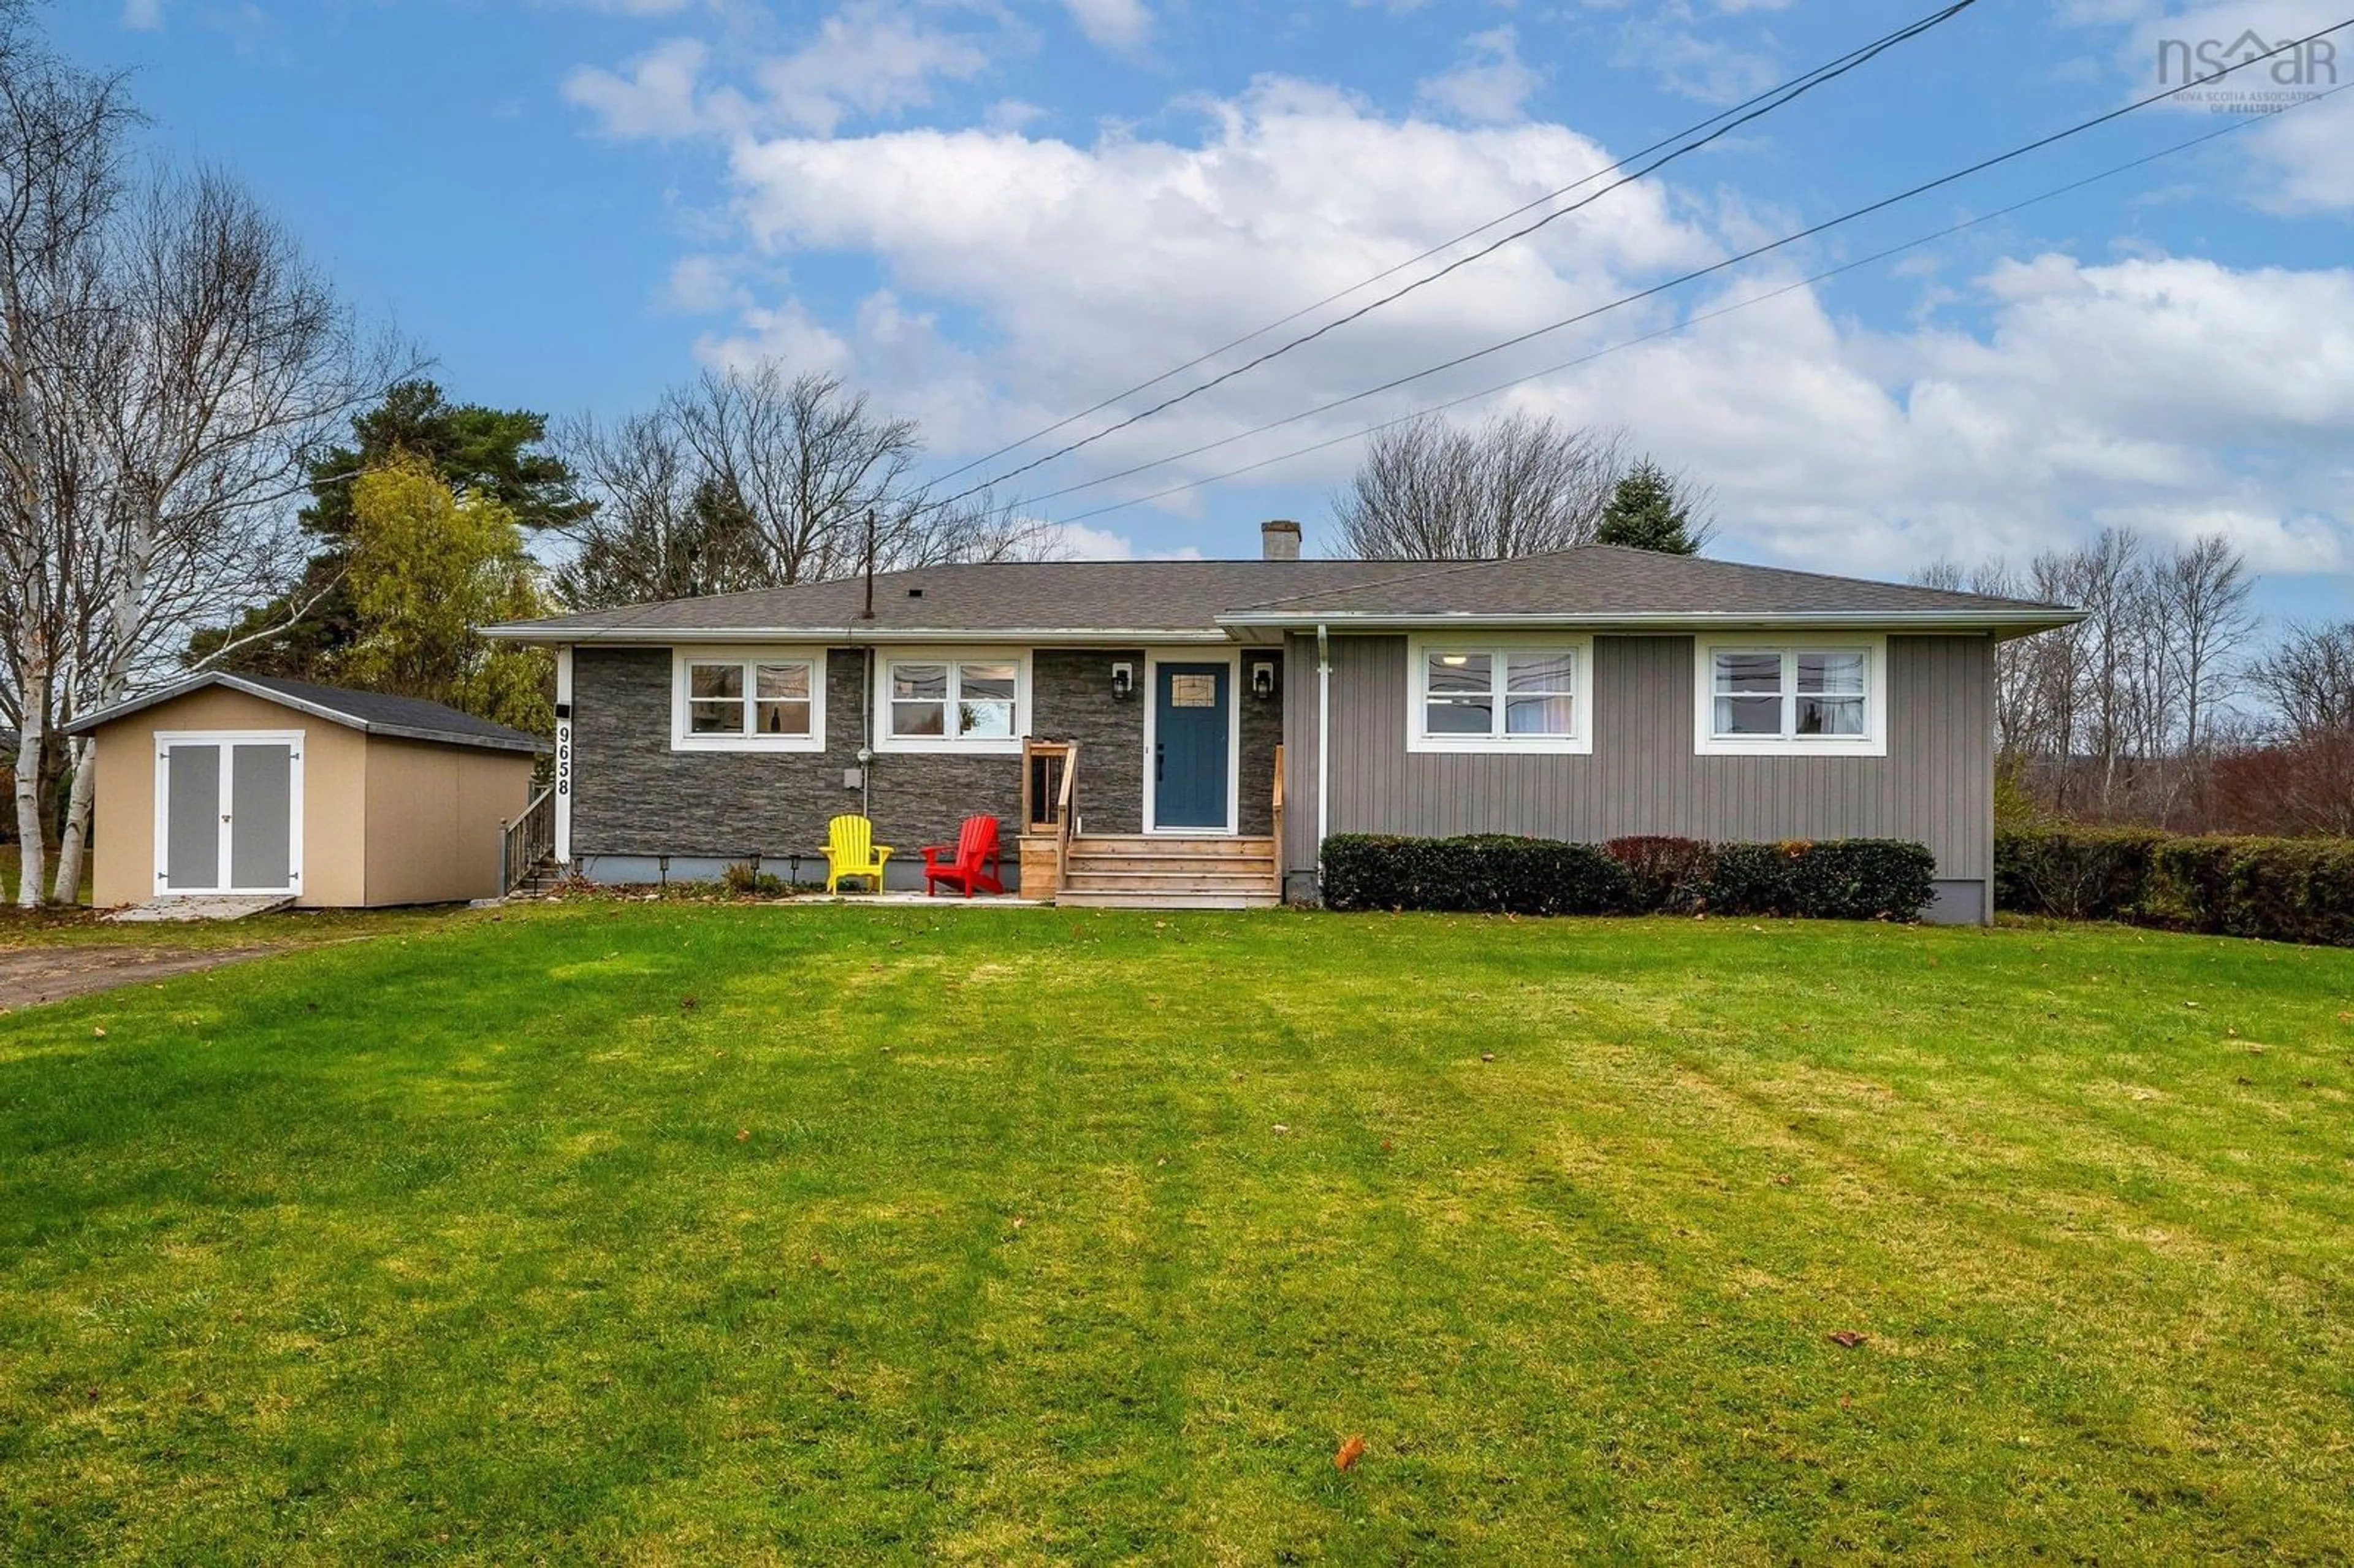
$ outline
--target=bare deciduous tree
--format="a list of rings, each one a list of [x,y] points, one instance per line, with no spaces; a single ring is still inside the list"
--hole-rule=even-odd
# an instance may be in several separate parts
[[[2179,694],[2183,715],[2183,747],[2194,761],[2206,753],[2214,713],[2231,692],[2240,653],[2255,624],[2248,604],[2253,588],[2243,559],[2221,535],[2204,535],[2158,565],[2152,587],[2172,633],[2167,643],[2167,675]]]
[[[921,443],[913,421],[883,417],[836,377],[763,366],[710,372],[666,395],[653,409],[605,427],[584,418],[560,432],[560,449],[598,502],[594,513],[567,530],[575,548],[554,579],[566,604],[583,609],[843,577],[875,568],[1035,557],[1054,549],[1054,537],[1039,522],[982,493],[952,505],[936,503],[912,477]]]
[[[59,771],[51,729],[59,719],[58,677],[69,673],[69,599],[64,578],[84,551],[83,532],[100,498],[76,374],[95,332],[91,319],[103,285],[102,233],[120,205],[122,138],[136,118],[116,79],[90,76],[57,61],[26,28],[19,6],[0,6],[0,658],[6,677],[0,712],[18,728],[13,802],[21,846],[19,903],[29,907],[40,901],[46,837],[43,808]]]
[[[1921,584],[2075,606],[2088,614],[2076,625],[2000,645],[1996,652],[1997,766],[2057,812],[2172,825],[2184,818],[2203,822],[2204,796],[2220,721],[2254,622],[2247,606],[2252,587],[2242,558],[2222,537],[2209,535],[2159,555],[2129,531],[2110,529],[2084,546],[2037,555],[2021,576],[1999,560],[1968,572],[1948,561],[1914,574]]]
[[[1464,429],[1430,415],[1375,434],[1351,484],[1335,493],[1332,503],[1344,553],[1365,559],[1487,559],[1535,554],[1590,543],[1626,464],[1626,441],[1620,433],[1567,427],[1550,418],[1516,414],[1493,418],[1477,429]]]
[[[391,345],[361,346],[345,309],[290,235],[238,184],[212,171],[157,181],[123,226],[108,269],[107,337],[85,381],[93,423],[102,431],[112,493],[91,547],[69,577],[77,658],[68,702],[85,713],[118,700],[196,625],[275,592],[299,567],[302,548],[283,503],[300,489],[309,454],[337,421],[396,375]],[[69,899],[77,886],[95,784],[86,736],[71,749],[72,785],[58,855],[57,896]]]

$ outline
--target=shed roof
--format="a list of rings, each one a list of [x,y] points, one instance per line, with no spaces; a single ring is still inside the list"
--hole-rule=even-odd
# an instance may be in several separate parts
[[[548,744],[527,732],[488,721],[440,703],[262,675],[209,671],[85,715],[64,726],[69,734],[86,733],[211,685],[226,687],[375,736],[509,751],[538,752]]]

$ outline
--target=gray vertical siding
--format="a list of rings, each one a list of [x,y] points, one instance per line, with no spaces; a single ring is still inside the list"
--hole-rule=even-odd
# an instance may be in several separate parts
[[[1634,833],[1665,833],[1726,842],[1864,836],[1920,841],[1935,853],[1942,883],[1984,883],[1991,870],[1991,643],[1979,635],[1889,638],[1889,749],[1886,758],[1707,757],[1694,755],[1694,640],[1681,636],[1605,636],[1595,639],[1593,754],[1517,757],[1407,752],[1406,645],[1404,637],[1333,637],[1330,831],[1435,835],[1495,831],[1592,842]],[[1290,811],[1285,863],[1295,884],[1315,863],[1315,649],[1312,638],[1292,638],[1288,652],[1295,700],[1288,705]],[[1975,918],[1965,889],[1946,892],[1955,914]]]

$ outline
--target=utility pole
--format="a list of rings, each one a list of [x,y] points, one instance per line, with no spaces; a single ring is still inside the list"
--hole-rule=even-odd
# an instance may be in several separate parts
[[[861,616],[861,620],[875,620],[874,595],[875,562],[876,540],[875,511],[871,506],[867,509],[865,520],[864,557],[864,605]]]

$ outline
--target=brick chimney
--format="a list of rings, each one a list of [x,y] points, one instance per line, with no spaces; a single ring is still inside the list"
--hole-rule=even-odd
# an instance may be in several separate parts
[[[1300,558],[1302,532],[1299,524],[1295,521],[1278,519],[1263,522],[1261,525],[1262,544],[1262,558],[1267,560],[1297,560]]]

